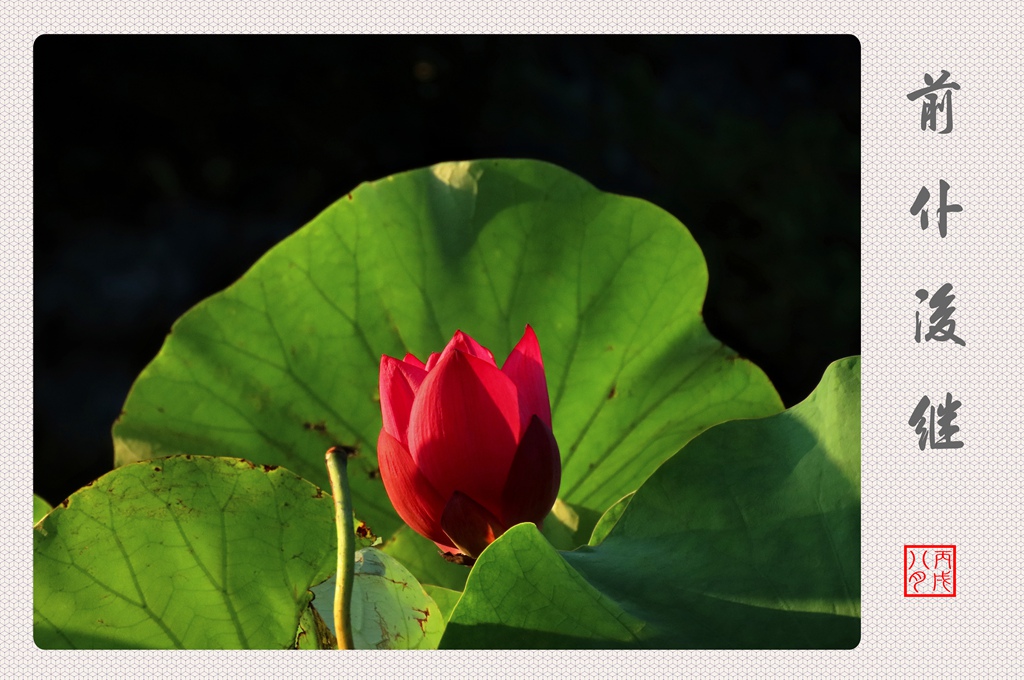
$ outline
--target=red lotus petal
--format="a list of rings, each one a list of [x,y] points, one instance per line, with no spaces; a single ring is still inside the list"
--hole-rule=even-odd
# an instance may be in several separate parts
[[[408,352],[403,359],[404,362],[412,365],[425,370],[425,366],[423,362],[419,360],[416,356]]]
[[[409,420],[416,393],[426,376],[426,371],[411,364],[385,355],[381,361],[379,381],[380,400],[384,429],[405,446],[408,446],[408,434]]]
[[[411,456],[401,443],[384,430],[379,435],[377,455],[381,478],[387,493],[400,517],[416,532],[436,542],[447,545],[450,541],[440,526],[440,518],[444,508],[444,501],[422,473],[417,468]]]
[[[425,368],[426,371],[431,371],[440,359],[442,354],[434,352],[430,354],[426,363]]]
[[[454,351],[439,361],[420,386],[413,405],[409,428],[409,450],[418,467],[442,496],[447,499],[457,490],[472,496],[494,513],[498,513],[500,495],[517,446],[519,423],[518,403],[514,385],[501,371],[484,360],[460,351]]]
[[[441,525],[446,534],[462,553],[475,558],[492,542],[507,529],[493,514],[482,505],[460,491],[455,491],[441,514]]]
[[[502,495],[501,506],[501,518],[508,527],[523,522],[532,522],[540,526],[556,500],[560,484],[561,464],[557,443],[550,430],[536,414],[531,420],[515,454]]]
[[[467,334],[458,329],[452,339],[447,345],[442,353],[442,358],[446,355],[458,350],[486,361],[496,367],[497,365],[493,355],[490,350],[484,347]]]
[[[510,354],[501,370],[517,387],[521,422],[521,432],[525,432],[529,424],[532,415],[537,415],[550,430],[552,425],[550,402],[539,343],[533,329],[527,324],[524,334]]]

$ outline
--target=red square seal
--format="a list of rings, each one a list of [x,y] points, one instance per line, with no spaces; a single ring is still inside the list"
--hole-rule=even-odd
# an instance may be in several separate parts
[[[904,597],[956,597],[956,545],[904,545]]]

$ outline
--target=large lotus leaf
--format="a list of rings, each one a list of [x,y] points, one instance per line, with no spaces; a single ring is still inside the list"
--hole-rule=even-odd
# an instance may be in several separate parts
[[[34,527],[34,613],[36,645],[45,648],[288,648],[295,645],[301,618],[312,598],[309,587],[326,579],[335,568],[336,540],[331,496],[285,469],[267,469],[239,459],[180,456],[122,466],[73,494]]]
[[[832,364],[811,397],[785,412],[768,418],[724,423],[702,434],[659,468],[621,509],[621,515],[600,544],[559,554],[530,523],[516,526],[483,551],[448,622],[441,648],[595,647],[742,648],[853,648],[860,637],[860,363],[855,357]]]
[[[641,483],[656,467],[696,434],[724,420],[769,415],[782,407],[765,374],[711,337],[700,314],[708,280],[705,261],[687,229],[668,213],[645,201],[604,193],[564,169],[536,161],[490,160],[445,163],[360,185],[262,257],[240,281],[196,306],[176,322],[159,354],[136,380],[113,432],[117,464],[181,452],[250,457],[262,463],[283,465],[317,484],[327,485],[322,453],[332,444],[358,445],[361,455],[349,464],[355,512],[386,540],[401,524],[380,482],[374,451],[382,421],[377,386],[380,355],[428,357],[461,328],[504,358],[530,323],[541,342],[563,468],[560,498],[598,514]]]

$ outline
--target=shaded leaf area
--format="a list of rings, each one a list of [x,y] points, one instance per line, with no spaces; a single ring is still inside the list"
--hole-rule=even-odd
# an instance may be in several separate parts
[[[645,621],[630,614],[618,603],[598,590],[568,564],[531,523],[514,526],[488,547],[474,566],[463,593],[450,616],[440,648],[551,648],[574,649],[629,647],[641,644],[648,635]]]
[[[447,648],[587,647],[724,648],[854,648],[860,637],[860,361],[852,357],[832,364],[811,397],[785,412],[765,419],[724,423],[699,436],[668,461],[637,490],[601,543],[559,555],[532,525],[518,525],[482,553],[451,616],[441,646]]]
[[[331,497],[287,470],[260,467],[246,460],[185,455],[132,464],[117,469],[75,493],[34,527],[34,619],[36,644],[43,648],[166,648],[211,649],[288,648],[294,646],[301,617],[312,597],[309,587],[326,579],[334,568],[336,545]]]
[[[443,611],[410,571],[393,557],[370,546],[356,551],[352,598],[351,621],[355,649],[436,649],[444,629],[444,616]],[[336,576],[311,589],[315,596],[312,608],[316,608],[332,635],[336,635],[333,613],[335,598]]]
[[[570,550],[581,545],[585,545],[602,514],[579,504],[567,503],[558,498],[551,510],[543,522],[541,532],[544,536],[557,550]]]
[[[52,506],[45,500],[35,493],[33,496],[33,524],[37,523],[48,513],[52,510]]]
[[[386,540],[402,525],[384,492],[374,456],[381,420],[377,382],[381,354],[426,356],[442,348],[457,328],[467,332],[503,358],[529,323],[536,330],[543,352],[563,470],[560,498],[596,514],[641,484],[656,467],[696,434],[724,420],[769,415],[782,407],[765,374],[711,337],[700,318],[708,277],[702,254],[683,224],[646,201],[603,193],[564,169],[536,161],[490,160],[441,164],[361,185],[268,253],[234,285],[198,305],[177,321],[159,354],[137,379],[113,430],[116,464],[184,451],[227,457],[242,452],[262,463],[280,464],[324,486],[323,451],[335,444],[357,445],[361,454],[349,464],[355,512]]]

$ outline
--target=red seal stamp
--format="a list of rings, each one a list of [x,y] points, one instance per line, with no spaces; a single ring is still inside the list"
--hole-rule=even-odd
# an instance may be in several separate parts
[[[956,597],[956,545],[904,545],[904,597]]]

